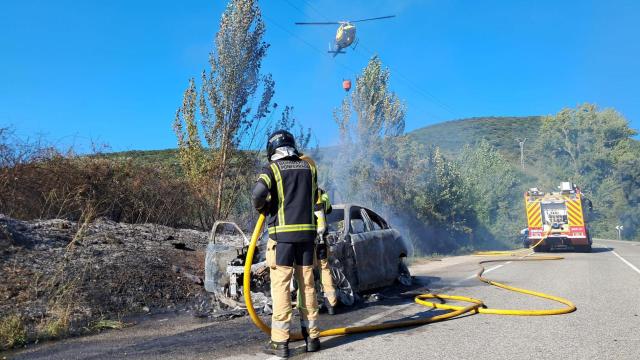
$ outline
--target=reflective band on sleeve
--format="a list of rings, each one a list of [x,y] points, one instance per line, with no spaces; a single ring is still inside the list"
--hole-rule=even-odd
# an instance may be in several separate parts
[[[313,224],[297,224],[295,225],[284,225],[280,226],[270,227],[268,229],[269,234],[272,234],[286,232],[311,231],[315,231],[317,227]]]
[[[271,167],[273,171],[276,182],[277,187],[279,204],[278,205],[278,225],[286,225],[285,219],[284,204],[284,196],[283,183],[281,175],[278,167],[275,163],[271,163]]]
[[[268,175],[264,174],[260,174],[259,177],[259,179],[262,179],[270,190],[271,187],[271,181]]]

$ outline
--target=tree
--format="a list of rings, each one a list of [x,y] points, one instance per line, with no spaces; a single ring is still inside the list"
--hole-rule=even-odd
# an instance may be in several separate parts
[[[406,107],[389,88],[390,71],[383,68],[380,58],[375,56],[370,59],[360,76],[356,78],[355,87],[350,97],[346,97],[343,101],[340,109],[334,110],[334,118],[340,131],[341,146],[343,149],[333,169],[333,176],[349,180],[338,189],[342,196],[348,195],[353,201],[357,200],[366,204],[372,204],[376,195],[375,190],[370,187],[379,168],[380,156],[383,150],[383,143],[386,139],[400,136],[404,131]],[[352,112],[355,112],[355,122],[352,121]]]
[[[292,106],[286,105],[282,111],[280,119],[272,124],[265,133],[266,137],[278,130],[286,130],[292,133],[295,138],[297,149],[302,152],[306,152],[308,150],[317,150],[317,144],[315,145],[316,149],[310,149],[309,147],[311,144],[312,132],[310,128],[304,129],[297,121],[293,114],[294,107]]]
[[[371,207],[402,227],[404,233],[421,252],[446,252],[468,245],[469,229],[466,225],[470,215],[467,197],[460,175],[453,163],[445,159],[438,148],[428,148],[415,142],[403,135],[404,131],[406,107],[389,86],[390,71],[384,68],[379,58],[374,56],[357,79],[352,93],[343,100],[339,109],[334,110],[334,118],[340,131],[341,147],[330,169],[333,189],[338,201],[356,202]]]
[[[182,106],[177,110],[174,122],[174,130],[178,138],[179,156],[183,170],[187,179],[191,182],[195,184],[203,180],[202,177],[206,176],[208,163],[206,157],[205,149],[203,147],[198,128],[197,115],[197,95],[194,79],[190,79],[188,87],[184,94]]]
[[[621,114],[612,109],[599,110],[595,104],[584,104],[575,109],[563,109],[558,114],[546,117],[543,121],[537,153],[544,155],[539,162],[539,166],[550,179],[551,184],[569,180],[574,182],[584,190],[593,202],[595,213],[591,221],[592,233],[596,236],[616,236],[615,226],[621,224],[625,226],[625,234],[627,238],[637,236],[640,225],[640,214],[637,209],[640,199],[638,187],[640,183],[639,163],[640,149],[637,141],[632,138],[636,133]]]
[[[604,179],[612,174],[613,164],[613,152],[620,143],[636,133],[628,127],[628,122],[621,115],[614,110],[610,109],[599,111],[596,105],[590,104],[584,104],[575,109],[563,109],[558,114],[544,118],[540,134],[540,143],[539,154],[545,154],[544,158],[553,158],[556,165],[552,170],[557,181],[565,181],[569,179],[586,189],[591,190]]]
[[[237,152],[242,147],[248,149],[254,147],[265,126],[264,122],[269,112],[275,84],[271,75],[260,75],[261,64],[269,45],[263,41],[265,26],[256,0],[230,0],[221,18],[219,30],[216,35],[214,49],[211,53],[209,61],[210,69],[202,73],[200,95],[195,88],[195,82],[191,80],[184,96],[183,106],[179,109],[174,125],[181,151],[181,162],[187,173],[194,178],[210,178],[214,192],[212,220],[227,216],[241,189],[241,182],[235,181],[254,169],[256,159]],[[254,97],[261,87],[262,93],[256,107],[252,109]],[[208,144],[206,150],[201,144],[202,135]],[[195,122],[199,118],[199,127]],[[228,203],[223,208],[223,202]]]
[[[483,140],[475,146],[466,145],[458,158],[457,163],[465,184],[468,188],[469,200],[478,222],[477,228],[483,227],[486,231],[487,235],[498,240],[504,244],[513,244],[514,236],[525,223],[521,200],[522,196],[521,182],[511,164],[486,140]]]
[[[334,118],[341,132],[341,138],[345,141],[353,141],[357,144],[367,144],[371,141],[376,141],[384,137],[392,136],[398,136],[404,133],[406,106],[398,98],[395,93],[389,90],[390,70],[382,68],[382,63],[378,56],[374,56],[370,60],[360,76],[356,78],[355,87],[351,95],[352,110],[356,113],[356,120],[354,124],[350,123],[351,111],[347,98],[343,103],[341,109],[334,112]]]

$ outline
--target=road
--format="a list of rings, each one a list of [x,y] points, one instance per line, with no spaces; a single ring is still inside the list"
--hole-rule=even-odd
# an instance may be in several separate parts
[[[596,239],[593,253],[561,253],[565,260],[538,262],[508,262],[488,266],[487,278],[508,284],[548,293],[570,299],[576,304],[578,311],[566,315],[530,317],[487,315],[471,315],[443,322],[408,329],[323,339],[323,351],[313,354],[303,353],[299,343],[292,344],[295,359],[405,359],[418,357],[459,359],[640,359],[640,243]],[[157,315],[137,326],[120,331],[111,331],[97,335],[34,346],[8,356],[17,359],[106,359],[115,358],[138,359],[270,359],[259,351],[266,338],[244,318],[221,322],[211,322],[183,316]],[[401,296],[394,296],[333,317],[322,316],[321,324],[323,328],[388,321],[415,316],[431,316],[436,312],[412,303],[412,293],[425,291],[425,287],[436,293],[463,295],[482,299],[488,307],[522,309],[557,308],[559,304],[491,287],[474,279],[478,257],[460,256],[434,261],[419,261],[410,268],[423,287]]]

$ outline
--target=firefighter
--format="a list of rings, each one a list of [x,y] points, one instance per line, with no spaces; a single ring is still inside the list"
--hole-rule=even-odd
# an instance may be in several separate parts
[[[329,315],[335,315],[335,311],[337,303],[336,291],[330,269],[328,258],[329,252],[329,248],[326,237],[327,231],[325,216],[331,213],[332,209],[330,199],[327,193],[318,187],[318,193],[319,197],[316,206],[315,212],[316,216],[318,237],[316,243],[316,258],[320,266],[320,277],[325,300],[325,306]],[[314,160],[303,153],[300,158],[310,163],[311,166],[316,167]]]
[[[271,292],[273,307],[271,330],[271,339],[265,352],[282,357],[289,357],[288,341],[292,312],[290,292],[290,285],[293,275],[300,287],[299,305],[302,332],[308,353],[320,350],[319,331],[317,322],[318,310],[313,273],[314,251],[317,230],[314,213],[314,208],[319,198],[317,187],[317,175],[315,166],[306,161],[301,160],[292,134],[280,129],[269,136],[267,144],[267,153],[269,164],[263,168],[254,187],[252,197],[254,207],[260,212],[269,216],[268,225],[269,239],[267,243],[266,260],[270,270]]]
[[[323,219],[325,226],[320,227],[320,221],[318,221],[318,240],[316,246],[316,256],[320,266],[320,275],[323,291],[325,298],[325,306],[329,315],[335,315],[335,310],[337,302],[336,292],[328,260],[329,252],[329,245],[326,238],[327,230],[326,220]],[[321,212],[323,217],[330,214],[332,210],[331,203],[328,194],[320,188],[319,191],[320,200],[316,207],[316,213]]]

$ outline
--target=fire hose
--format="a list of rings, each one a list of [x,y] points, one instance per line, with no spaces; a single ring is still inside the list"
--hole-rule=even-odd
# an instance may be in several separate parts
[[[575,311],[576,307],[572,302],[564,298],[539,292],[511,286],[482,277],[485,270],[483,264],[508,261],[536,261],[559,260],[564,258],[557,256],[536,256],[510,259],[504,259],[484,260],[479,262],[480,269],[476,275],[478,280],[493,286],[499,287],[507,290],[554,301],[565,305],[565,307],[551,309],[535,310],[494,309],[486,307],[482,300],[464,296],[426,293],[415,297],[415,303],[428,307],[451,311],[443,314],[425,318],[389,322],[360,326],[335,328],[321,331],[320,337],[344,335],[415,326],[432,323],[454,318],[464,314],[487,314],[529,316],[541,316],[565,314]],[[254,309],[251,297],[250,285],[251,277],[251,267],[256,246],[264,224],[265,216],[261,214],[254,229],[249,246],[244,267],[243,288],[245,304],[251,319],[256,326],[270,336],[271,328],[263,322]],[[518,252],[508,251],[476,253],[479,255],[484,256],[507,255],[516,256]],[[444,300],[449,300],[470,303],[466,306],[446,304]],[[290,335],[292,340],[300,340],[303,336],[299,333]],[[540,244],[546,236],[543,236],[531,249]],[[434,299],[440,302],[427,301],[427,299]]]

